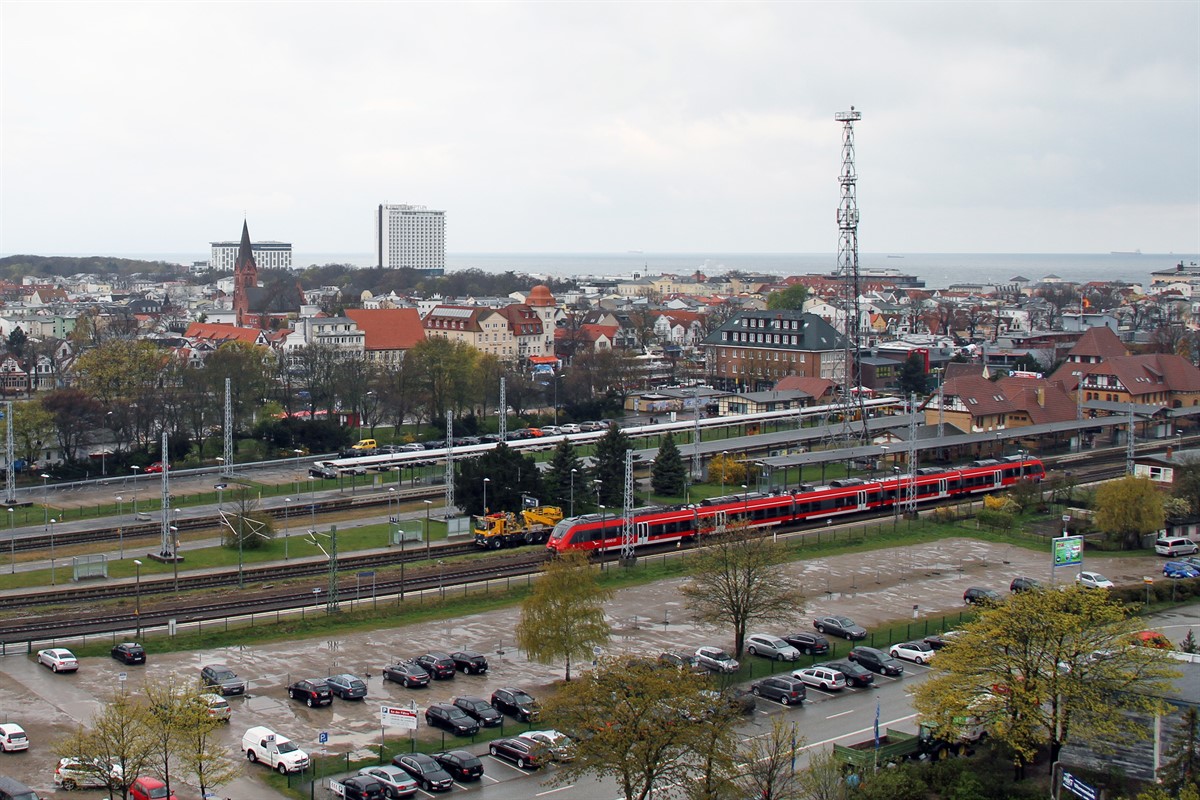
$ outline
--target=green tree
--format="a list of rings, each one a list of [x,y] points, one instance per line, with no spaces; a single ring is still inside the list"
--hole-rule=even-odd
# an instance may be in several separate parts
[[[150,745],[148,760],[149,770],[165,784],[166,796],[170,795],[172,790],[173,774],[178,746],[188,724],[193,719],[192,706],[196,702],[197,692],[193,686],[185,686],[172,676],[165,679],[149,680],[142,687],[144,703],[141,707],[140,721]]]
[[[1185,638],[1180,642],[1179,651],[1187,653],[1195,653],[1200,652],[1200,646],[1197,642],[1194,634],[1193,629],[1189,628]]]
[[[1123,604],[1104,593],[1070,585],[1059,591],[1017,593],[1003,603],[982,608],[976,620],[963,626],[961,634],[932,661],[933,676],[912,690],[914,706],[922,718],[952,735],[974,716],[988,719],[990,736],[1013,752],[1018,778],[1041,746],[1050,745],[1052,763],[1062,747],[1076,735],[1077,727],[1099,740],[1118,741],[1130,735],[1147,735],[1141,730],[1131,733],[1126,711],[1154,712],[1176,673],[1168,656],[1155,648],[1122,646],[1141,625]]]
[[[164,399],[163,382],[167,360],[157,347],[146,340],[112,339],[80,355],[73,367],[76,385],[82,392],[101,403],[119,444],[128,445],[134,442],[146,442],[159,421]]]
[[[28,337],[21,327],[17,326],[11,331],[7,339],[7,352],[18,359],[23,359],[25,354],[25,349],[28,343]]]
[[[895,768],[881,770],[862,776],[862,783],[852,796],[857,800],[925,800],[929,797],[928,788],[917,772],[924,765],[904,764]]]
[[[201,697],[199,692],[193,692],[181,706],[176,709],[174,721],[176,733],[173,749],[183,774],[194,778],[201,798],[207,797],[210,790],[225,785],[242,773],[240,762],[229,757],[228,750],[218,732],[225,725],[223,721],[211,715],[209,706]]]
[[[519,453],[501,442],[496,447],[477,457],[459,462],[455,474],[455,502],[460,509],[469,514],[476,515],[484,513],[484,478],[488,479],[486,491],[488,508],[492,510],[504,510],[517,511],[522,508],[522,496],[544,497],[542,476],[532,455]]]
[[[39,401],[23,401],[13,403],[13,432],[16,452],[28,462],[33,463],[39,460],[45,445],[50,443],[55,434],[54,417]]]
[[[43,396],[40,401],[44,410],[51,414],[59,445],[66,460],[71,461],[76,460],[80,449],[86,442],[94,429],[102,426],[104,415],[101,404],[74,387],[55,390]]]
[[[706,546],[691,557],[691,580],[680,589],[699,620],[704,623],[730,625],[734,630],[735,655],[741,657],[748,628],[751,623],[769,621],[773,627],[785,626],[803,612],[805,597],[782,567],[788,557],[785,550],[769,538],[749,531],[742,525],[734,524],[727,532],[714,534]]]
[[[1179,796],[1187,786],[1195,790],[1200,790],[1200,713],[1194,705],[1182,710],[1177,735],[1167,747],[1158,775],[1161,784],[1174,796]]]
[[[612,596],[611,590],[599,586],[589,562],[587,552],[569,551],[549,563],[543,575],[535,584],[532,593],[522,604],[521,615],[516,631],[518,644],[531,659],[540,663],[551,664],[561,659],[565,661],[565,680],[571,682],[571,658],[579,659],[589,657],[593,648],[608,644],[612,629],[605,619],[603,604]]]
[[[797,724],[776,717],[769,732],[746,739],[738,756],[740,777],[737,782],[745,791],[745,796],[763,800],[805,800],[806,794],[802,773],[795,770],[795,761],[804,742]]]
[[[633,448],[628,437],[619,429],[616,423],[612,423],[603,437],[596,442],[595,463],[593,470],[594,479],[600,481],[599,487],[600,493],[599,502],[610,508],[619,508],[624,506],[625,452]]]
[[[1125,549],[1139,549],[1144,536],[1162,528],[1165,520],[1163,498],[1150,479],[1130,476],[1102,484],[1096,491],[1095,498],[1096,507],[1095,524],[1112,541],[1120,544]]]
[[[746,465],[735,457],[724,453],[713,455],[709,462],[708,469],[708,479],[709,483],[735,487],[746,482],[748,471]]]
[[[573,514],[576,508],[591,508],[593,495],[590,491],[591,486],[589,473],[576,453],[574,446],[568,439],[563,439],[556,447],[549,467],[543,475],[543,481],[548,495],[546,502],[560,507],[568,514]]]
[[[687,473],[679,450],[674,441],[673,435],[669,431],[663,438],[651,468],[651,485],[655,495],[681,498],[685,494]]]
[[[1173,470],[1172,493],[1174,497],[1183,499],[1188,503],[1190,510],[1194,513],[1200,512],[1200,460],[1189,458],[1176,465]]]
[[[546,704],[547,716],[556,720],[561,729],[579,737],[577,758],[560,766],[554,776],[554,782],[566,786],[586,776],[614,779],[625,800],[646,800],[656,786],[661,791],[690,782],[696,777],[697,753],[708,752],[715,728],[729,733],[724,748],[734,750],[733,727],[739,718],[730,703],[717,703],[701,692],[710,687],[706,677],[676,670],[645,659],[624,659],[604,658],[597,667],[561,689]]]
[[[803,800],[847,800],[850,796],[843,771],[843,763],[830,749],[811,755],[806,767],[798,773],[798,781]]]
[[[897,378],[897,390],[906,396],[910,394],[923,394],[927,391],[929,377],[925,370],[925,364],[923,358],[918,353],[912,353],[901,365]]]
[[[808,286],[797,283],[786,288],[769,293],[767,297],[767,309],[772,310],[789,310],[802,311],[809,294]]]
[[[95,713],[88,725],[77,729],[55,744],[54,751],[58,756],[78,760],[82,770],[91,770],[94,777],[105,784],[110,797],[128,798],[128,783],[119,776],[135,776],[143,773],[151,763],[153,744],[142,721],[143,707],[137,699],[122,692],[108,698]],[[109,769],[107,765],[114,765],[117,769]]]

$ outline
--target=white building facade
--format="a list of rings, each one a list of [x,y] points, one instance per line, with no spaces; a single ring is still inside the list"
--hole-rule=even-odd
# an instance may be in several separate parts
[[[376,263],[378,267],[388,269],[410,268],[432,275],[443,275],[445,268],[445,212],[414,205],[381,205],[377,209],[375,221],[375,239]]]
[[[292,244],[275,241],[261,241],[252,244],[252,252],[256,266],[260,269],[281,269],[290,270],[292,266]],[[221,272],[230,272],[234,270],[240,242],[235,241],[211,242],[211,256],[207,266],[209,270]],[[193,264],[193,272],[197,271],[197,264]]]

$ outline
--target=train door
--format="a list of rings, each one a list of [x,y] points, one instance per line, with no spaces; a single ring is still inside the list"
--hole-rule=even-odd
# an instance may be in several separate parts
[[[1003,487],[1003,470],[997,470],[992,473],[993,475],[993,488],[999,489]]]
[[[648,543],[649,539],[649,522],[635,522],[635,529],[636,543],[640,545]]]
[[[727,520],[727,513],[723,510],[719,510],[714,515],[714,528],[717,533],[722,533],[726,530]]]
[[[868,491],[857,491],[857,502],[858,510],[866,510],[868,506]]]
[[[948,480],[945,478],[939,478],[937,483],[938,489],[938,495],[943,498],[948,496]]]

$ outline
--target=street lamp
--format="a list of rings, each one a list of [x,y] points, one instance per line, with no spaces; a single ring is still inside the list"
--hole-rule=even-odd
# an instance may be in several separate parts
[[[172,548],[173,584],[173,591],[178,595],[178,563],[180,559],[178,554],[179,542],[178,532],[179,530],[177,526],[171,525],[169,529],[172,540]],[[175,509],[176,514],[181,509]]]
[[[893,531],[896,532],[898,525],[898,518],[900,503],[900,479],[899,481],[900,470],[899,466],[893,466],[894,481],[893,512]]]
[[[596,498],[596,502],[599,507],[600,504],[600,490],[603,482],[597,478],[592,481]]]
[[[432,501],[427,499],[423,501],[426,507],[425,524],[425,528],[424,532],[425,536],[427,555],[427,559],[431,558],[430,514],[430,512]],[[401,578],[403,584],[403,574]]]
[[[743,491],[744,523],[748,531],[749,528],[748,503],[748,484],[740,484]]]
[[[444,561],[440,559],[436,561],[439,571],[439,592],[440,598],[444,600],[444,588],[443,581]]]
[[[487,489],[490,482],[490,478],[484,476],[483,481],[483,514],[486,516],[488,512],[487,499]]]
[[[388,537],[387,546],[391,546],[393,542],[393,525],[398,527],[399,523],[398,513],[399,509],[399,503],[397,498],[396,502],[396,511],[394,515],[392,512],[392,504],[393,500],[396,496],[395,491],[395,487],[388,487]]]
[[[726,479],[728,451],[722,451],[721,456],[722,456],[721,477],[721,495],[724,496]]]
[[[136,520],[137,514],[137,483],[136,481],[140,467],[137,465],[132,465],[131,469],[134,475],[133,490],[133,513]]]
[[[56,584],[56,575],[55,568],[56,564],[55,559],[55,548],[54,525],[57,520],[52,517],[49,522],[51,553],[52,586]]]
[[[289,509],[291,498],[289,497],[285,497],[285,533],[284,537],[285,547],[285,562],[289,559],[288,549],[289,529]]]
[[[41,476],[43,480],[43,495],[44,517],[44,531],[48,531],[49,526],[48,507],[48,494],[47,481],[50,476],[46,473],[42,473]]]
[[[574,518],[574,484],[575,476],[578,470],[576,468],[572,468],[570,472],[570,516]]]
[[[8,507],[7,509],[10,519],[10,557],[11,573],[15,575],[15,540],[14,513],[15,509],[12,507]]]
[[[124,556],[123,547],[123,526],[119,525],[118,530],[119,539],[120,557],[123,561]],[[115,495],[115,498],[118,503],[118,517],[120,517],[122,513],[122,505],[123,497],[120,495]]]
[[[136,573],[135,592],[135,627],[136,629],[135,638],[140,639],[140,568],[142,564],[141,560],[134,559]]]
[[[310,490],[310,515],[311,529],[315,531],[316,530],[315,519],[315,505],[314,476],[310,474],[308,478]]]

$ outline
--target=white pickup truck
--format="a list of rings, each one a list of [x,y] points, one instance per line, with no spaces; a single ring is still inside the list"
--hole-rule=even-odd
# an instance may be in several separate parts
[[[279,735],[265,727],[257,726],[247,730],[242,739],[242,747],[248,760],[253,763],[263,763],[283,774],[291,772],[301,772],[309,766],[310,760],[307,754],[287,738]]]

